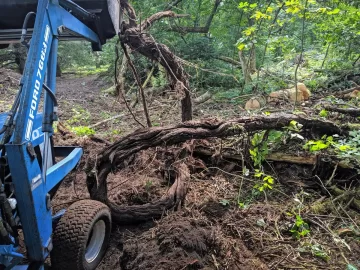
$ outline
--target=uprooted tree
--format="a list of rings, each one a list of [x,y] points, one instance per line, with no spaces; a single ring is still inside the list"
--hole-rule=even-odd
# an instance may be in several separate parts
[[[168,169],[173,170],[172,184],[167,193],[160,200],[143,205],[121,206],[114,203],[108,198],[107,181],[108,175],[129,165],[136,154],[143,150],[159,146],[168,147],[181,144],[191,140],[199,139],[224,138],[236,136],[242,138],[241,140],[247,142],[249,134],[264,130],[280,130],[288,126],[291,121],[295,121],[303,126],[303,135],[309,137],[336,134],[344,135],[348,134],[349,126],[340,127],[330,122],[313,119],[309,119],[294,115],[280,114],[281,115],[245,117],[227,121],[221,121],[213,119],[196,122],[188,122],[174,126],[145,129],[141,129],[123,138],[117,142],[107,147],[95,157],[89,159],[87,165],[87,182],[88,190],[92,199],[101,201],[107,204],[111,209],[115,222],[124,223],[140,222],[161,217],[166,210],[179,206],[184,201],[186,193],[186,183],[190,177],[194,160],[192,156],[195,150],[201,155],[212,156],[216,154],[203,147],[196,149],[189,147],[180,147],[175,154],[178,158],[172,161]],[[268,159],[283,162],[291,162],[301,164],[316,164],[316,157],[293,157],[274,155]],[[241,159],[246,163],[246,154],[238,156],[223,152],[218,154],[228,158],[237,160]],[[337,195],[345,196],[333,185],[330,189],[334,190]],[[206,168],[203,161],[199,162]]]
[[[121,24],[119,36],[124,50],[126,50],[125,44],[132,50],[141,54],[151,60],[160,63],[165,69],[168,75],[171,89],[176,91],[181,101],[181,115],[182,121],[187,121],[192,119],[192,106],[190,86],[189,81],[189,77],[183,67],[180,59],[165,45],[157,42],[148,32],[149,28],[158,21],[164,18],[178,18],[187,17],[189,15],[177,14],[170,10],[183,1],[176,0],[168,4],[163,11],[157,13],[152,15],[138,24],[138,19],[134,9],[127,0],[120,1],[121,9]],[[212,22],[222,0],[215,0],[211,12],[208,17],[204,26],[184,27],[172,27],[170,31],[179,32],[183,34],[192,33],[208,33]],[[143,90],[138,79],[136,79],[144,100]],[[145,114],[147,114],[146,103],[143,99]],[[129,63],[129,64],[134,74],[134,67]],[[146,117],[149,123],[148,116]]]
[[[180,97],[181,103],[181,109],[182,121],[187,121],[192,119],[192,103],[188,76],[181,64],[166,45],[156,42],[155,40],[146,30],[150,28],[152,24],[161,19],[167,17],[178,17],[183,15],[178,15],[171,11],[164,11],[155,14],[146,19],[143,23],[139,24],[137,22],[136,12],[127,0],[120,1],[122,14],[122,18],[126,13],[127,21],[122,20],[119,36],[121,43],[129,46],[132,50],[137,52],[152,60],[160,63],[165,69],[170,79],[170,87],[176,91]]]

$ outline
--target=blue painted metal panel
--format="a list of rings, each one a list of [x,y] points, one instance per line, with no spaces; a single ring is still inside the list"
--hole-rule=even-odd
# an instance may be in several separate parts
[[[49,192],[73,169],[75,168],[81,157],[83,152],[82,148],[75,148],[68,156],[49,169],[48,169],[46,178],[47,180],[46,182],[47,192]]]
[[[6,113],[0,113],[0,127],[2,127],[5,122],[7,115]]]
[[[51,21],[51,26],[52,24],[53,31],[57,31],[59,26],[63,26],[67,29],[81,36],[94,43],[98,43],[101,47],[101,43],[96,33],[94,32],[84,24],[82,23],[76,18],[68,12],[63,8],[57,5],[50,4],[48,10]]]
[[[46,195],[47,193],[46,186],[42,178],[42,174],[37,159],[32,159],[26,149],[26,144],[20,145],[14,145],[8,144],[6,146],[6,150],[14,187],[20,219],[23,226],[24,237],[28,255],[31,261],[43,261],[49,253],[47,249],[50,243],[52,230],[52,216],[51,209],[47,209],[46,200]]]
[[[50,22],[46,11],[49,1],[50,0],[38,0],[38,6],[34,29],[36,29],[33,34],[31,39],[30,48],[27,59],[22,80],[23,84],[23,88],[21,97],[19,110],[17,115],[14,136],[14,144],[20,144],[29,140],[30,142],[34,124],[34,119],[37,113],[39,103],[47,65],[49,55],[53,37],[50,26]]]
[[[7,268],[11,269],[17,264],[21,262],[24,257],[22,254],[16,252],[17,248],[16,248],[12,245],[0,245],[0,254],[2,254],[5,256],[1,256],[0,259],[0,264],[2,264],[6,266]]]
[[[58,39],[59,38],[55,37],[52,43],[49,61],[48,67],[47,78],[47,85],[53,93],[55,96],[56,92],[56,81],[57,59],[58,43]],[[47,92],[45,95],[45,106],[43,116],[43,132],[52,132],[52,122],[58,119],[54,119],[54,105],[53,101],[48,94]]]
[[[30,266],[26,265],[18,265],[13,268],[11,269],[16,270],[28,270],[28,267]]]
[[[32,141],[33,146],[37,146],[42,143],[44,139],[43,140],[42,123],[42,113],[38,113],[35,118],[34,124],[33,126],[33,130],[31,138],[31,143]],[[6,119],[7,115],[7,113],[3,113],[1,114],[0,115],[0,128],[2,127]],[[3,136],[4,135],[0,135],[0,141]],[[13,140],[13,136],[10,141],[11,143]]]

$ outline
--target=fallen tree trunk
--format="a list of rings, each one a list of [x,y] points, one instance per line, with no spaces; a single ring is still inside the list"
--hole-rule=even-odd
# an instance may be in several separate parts
[[[351,93],[357,90],[360,90],[360,87],[358,86],[345,90],[335,93],[334,96],[341,98],[343,98],[350,94]]]
[[[233,59],[229,57],[223,56],[218,56],[217,59],[218,59],[231,64],[237,67],[241,67],[241,63],[240,62]]]
[[[111,172],[124,166],[124,162],[138,152],[152,147],[161,146],[168,146],[181,143],[193,139],[202,139],[214,137],[221,138],[238,135],[245,135],[249,132],[253,132],[261,130],[277,129],[281,129],[288,126],[291,121],[294,120],[303,125],[303,130],[319,135],[326,134],[347,134],[347,131],[330,122],[313,119],[302,118],[301,116],[288,114],[274,114],[269,116],[244,117],[227,121],[223,121],[212,119],[198,122],[192,121],[169,127],[157,127],[138,130],[106,148],[94,158],[90,158],[87,162],[86,170],[87,176],[87,185],[90,196],[93,199],[101,201],[109,205],[117,222],[129,222],[150,219],[154,217],[158,217],[159,213],[163,213],[165,209],[169,209],[177,205],[177,201],[183,196],[172,197],[175,193],[172,191],[166,198],[148,205],[137,206],[133,208],[126,207],[126,209],[112,203],[108,200],[107,189],[107,177]],[[178,177],[185,178],[180,172],[178,170]],[[137,214],[142,217],[136,218]]]
[[[279,152],[274,152],[276,153],[271,153],[266,156],[266,160],[271,161],[284,162],[305,165],[315,165],[317,162],[317,157],[316,155],[304,156],[299,156],[287,154]],[[215,149],[211,149],[201,146],[197,146],[196,148],[195,146],[194,154],[208,156],[212,156],[218,154]],[[232,160],[243,161],[244,157],[243,155],[236,154],[231,152],[224,149],[222,149],[220,154],[223,158]]]
[[[200,96],[194,99],[194,104],[198,105],[203,103],[211,99],[213,95],[212,94],[211,92],[207,91],[207,92]]]
[[[324,107],[326,110],[334,112],[338,112],[340,113],[349,115],[353,117],[359,117],[360,115],[360,109],[351,108],[343,109],[345,108],[340,108],[333,106],[328,106]]]

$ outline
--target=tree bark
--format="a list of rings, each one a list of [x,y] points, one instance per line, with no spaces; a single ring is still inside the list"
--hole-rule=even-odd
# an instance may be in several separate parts
[[[120,206],[114,203],[109,201],[106,197],[102,196],[92,196],[91,198],[95,200],[99,200],[104,202],[108,205],[111,210],[113,221],[122,224],[138,223],[147,221],[159,218],[163,216],[166,210],[178,207],[181,203],[182,204],[186,194],[186,182],[190,180],[190,172],[188,167],[183,163],[178,163],[173,166],[175,170],[176,174],[176,178],[174,182],[171,186],[168,191],[160,200],[150,203],[142,205]],[[89,182],[87,187],[94,188],[94,186],[89,185]]]
[[[211,92],[208,91],[206,92],[202,95],[198,97],[195,99],[194,100],[194,104],[199,105],[197,104],[201,104],[211,99],[213,95]]]
[[[180,97],[181,103],[181,109],[182,121],[187,121],[192,119],[192,106],[188,76],[182,66],[177,60],[175,56],[169,49],[166,45],[157,43],[149,36],[139,32],[139,29],[134,28],[130,28],[125,31],[124,36],[120,37],[122,42],[128,45],[131,49],[140,53],[150,59],[159,62],[165,69],[169,75],[171,79],[170,86],[172,89],[176,90]]]
[[[88,159],[86,169],[87,177],[86,181],[91,198],[108,204],[113,212],[114,218],[118,221],[130,220],[133,219],[137,221],[151,218],[151,215],[158,216],[166,209],[174,207],[179,200],[177,198],[183,198],[182,193],[183,189],[173,188],[169,190],[168,196],[157,202],[143,206],[135,206],[132,208],[121,208],[108,200],[107,193],[107,178],[109,173],[126,165],[124,162],[138,152],[152,147],[177,144],[194,139],[203,139],[215,137],[220,138],[244,134],[261,130],[276,129],[281,129],[289,125],[290,121],[294,120],[303,125],[303,130],[317,134],[347,134],[347,130],[342,130],[336,125],[330,122],[313,119],[307,119],[296,115],[278,114],[268,116],[244,117],[228,121],[220,121],[215,119],[198,122],[191,121],[174,126],[166,127],[158,127],[147,129],[141,129],[123,138],[119,141],[107,147],[95,157]],[[178,178],[182,178],[175,185],[179,185],[181,180],[188,177],[186,176],[180,176],[182,170],[178,170]],[[187,171],[184,169],[186,175]]]
[[[256,49],[254,45],[250,53],[250,54],[249,58],[250,57],[248,61],[249,61],[249,65],[250,73],[251,74],[255,73],[257,69],[256,66]]]
[[[142,85],[139,77],[135,67],[131,60],[126,47],[124,43],[121,43],[122,48],[127,59],[127,61],[133,73],[135,79],[138,85],[139,90],[143,105],[145,117],[147,122],[147,126],[150,127],[152,126],[148,110],[147,103],[145,95],[143,86]]]
[[[242,69],[245,82],[245,84],[248,84],[252,82],[251,74],[250,73],[250,69],[248,67],[248,62],[242,51],[239,51],[239,57]]]
[[[121,3],[123,8],[128,11],[129,21],[128,23],[123,22],[120,34],[119,35],[121,42],[129,46],[133,50],[152,60],[160,63],[165,68],[170,79],[170,87],[175,90],[176,90],[180,98],[181,104],[181,115],[182,121],[188,121],[192,119],[192,104],[188,76],[181,64],[167,46],[156,42],[152,36],[142,31],[145,30],[151,26],[155,21],[165,17],[176,17],[177,15],[171,11],[160,12],[151,16],[151,17],[147,19],[139,27],[136,23],[136,15],[134,10],[128,3],[127,1],[123,0]]]
[[[339,112],[340,113],[349,115],[353,117],[359,117],[360,115],[360,109],[350,108],[345,109],[336,107],[334,106],[325,106],[324,108],[329,111],[335,112]]]

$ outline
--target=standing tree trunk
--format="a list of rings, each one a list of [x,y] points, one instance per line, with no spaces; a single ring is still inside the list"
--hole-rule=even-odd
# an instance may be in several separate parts
[[[27,51],[25,47],[19,43],[15,43],[17,44],[13,44],[13,52],[15,56],[15,63],[18,65],[19,71],[22,74],[24,70],[27,56]]]
[[[255,73],[256,71],[256,52],[255,45],[253,45],[249,53],[249,56],[247,57],[245,56],[243,51],[240,50],[239,53],[239,57],[242,69],[245,82],[245,84],[251,83],[252,81],[251,75]]]
[[[99,52],[95,51],[97,52],[93,52],[93,53],[95,60],[96,69],[99,69],[101,66],[101,60]]]
[[[125,53],[122,58],[121,64],[119,67],[119,71],[117,77],[118,77],[117,80],[119,84],[119,86],[120,87],[116,88],[116,96],[120,96],[120,90],[125,96],[125,75],[127,67],[127,59],[125,55]]]
[[[250,59],[248,60],[249,62],[250,73],[253,74],[257,71],[256,64],[256,50],[255,46],[253,46],[250,53]]]
[[[18,66],[19,71],[22,75],[23,74],[26,62],[27,56],[27,49],[22,44],[18,43],[12,45],[13,50],[13,54],[15,57],[15,62]],[[57,61],[57,66],[56,75],[57,77],[61,77],[62,75],[61,67],[60,66],[59,61]]]
[[[150,34],[143,32],[147,29],[155,22],[165,17],[177,17],[178,15],[171,11],[166,11],[157,13],[145,20],[146,21],[139,26],[136,22],[136,15],[134,10],[127,0],[121,0],[121,6],[126,12],[129,18],[129,22],[123,22],[119,36],[121,42],[129,46],[132,50],[137,52],[152,60],[160,63],[166,70],[170,79],[170,87],[178,92],[181,103],[181,113],[182,121],[187,121],[192,120],[192,104],[189,84],[188,75],[174,54],[166,45],[156,42]]]
[[[57,63],[56,77],[61,77],[62,75],[62,71],[58,60]]]
[[[248,67],[248,62],[242,51],[239,51],[239,57],[241,65],[244,78],[245,82],[245,84],[248,84],[252,82],[252,79],[250,75],[251,75],[250,70]]]

